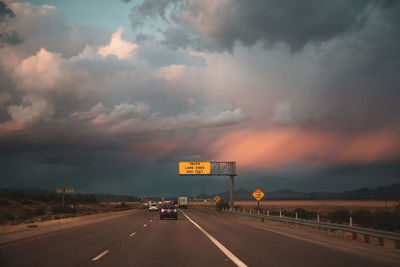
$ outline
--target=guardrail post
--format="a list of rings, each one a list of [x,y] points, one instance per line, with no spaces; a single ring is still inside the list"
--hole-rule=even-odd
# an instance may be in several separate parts
[[[378,237],[378,243],[380,246],[384,246],[384,239],[382,237]]]
[[[342,232],[342,236],[341,234],[342,239],[345,239],[346,233],[343,229]]]
[[[295,213],[296,219],[297,221],[298,218],[298,213],[297,212]]]
[[[245,208],[243,208],[243,213],[245,213]]]
[[[267,210],[267,216],[269,216],[269,210]]]
[[[335,238],[336,237],[338,236],[338,231],[337,230],[333,230]]]
[[[260,215],[260,210],[258,208],[258,215]]]
[[[319,224],[320,220],[320,216],[321,215],[317,214],[317,221]]]
[[[357,240],[357,233],[353,232],[352,235],[353,240]]]
[[[279,217],[281,218],[282,216],[282,212],[280,211]]]
[[[370,242],[369,235],[368,234],[364,234],[364,241],[365,243],[369,243]]]
[[[352,227],[352,217],[350,215],[349,222],[349,226]]]
[[[252,210],[250,209],[249,213],[252,214]]]

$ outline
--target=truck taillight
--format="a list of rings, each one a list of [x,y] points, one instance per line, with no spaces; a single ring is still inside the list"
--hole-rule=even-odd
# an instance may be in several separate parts
[[[175,210],[174,208],[174,212],[177,212],[176,208]]]
[[[162,212],[166,211],[162,208],[161,211]]]

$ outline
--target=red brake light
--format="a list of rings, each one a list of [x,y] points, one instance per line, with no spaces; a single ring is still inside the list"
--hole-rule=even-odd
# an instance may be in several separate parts
[[[162,207],[161,212],[164,212],[164,209]]]
[[[174,212],[177,212],[176,208],[175,210],[174,208]]]

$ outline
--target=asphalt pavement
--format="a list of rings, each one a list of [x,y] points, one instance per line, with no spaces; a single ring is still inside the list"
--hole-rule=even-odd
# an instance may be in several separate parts
[[[187,209],[179,212],[178,220],[160,220],[158,212],[151,212],[144,210],[125,214],[116,218],[89,224],[24,240],[9,243],[0,247],[0,266],[325,266],[399,266],[396,262],[385,262],[325,246],[299,238],[294,238],[290,236],[240,223],[232,216],[214,214],[198,210]]]

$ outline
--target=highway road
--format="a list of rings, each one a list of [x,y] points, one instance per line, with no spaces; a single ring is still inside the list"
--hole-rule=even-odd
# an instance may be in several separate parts
[[[307,238],[298,238],[284,233],[284,227],[282,231],[257,227],[240,222],[237,218],[226,215],[220,215],[198,210],[187,209],[179,212],[179,220],[160,220],[158,213],[145,210],[124,214],[123,216],[47,234],[32,238],[0,245],[0,266],[325,266],[399,266],[398,262],[364,256],[373,253],[373,248],[370,253],[359,254],[314,242],[310,242]]]

